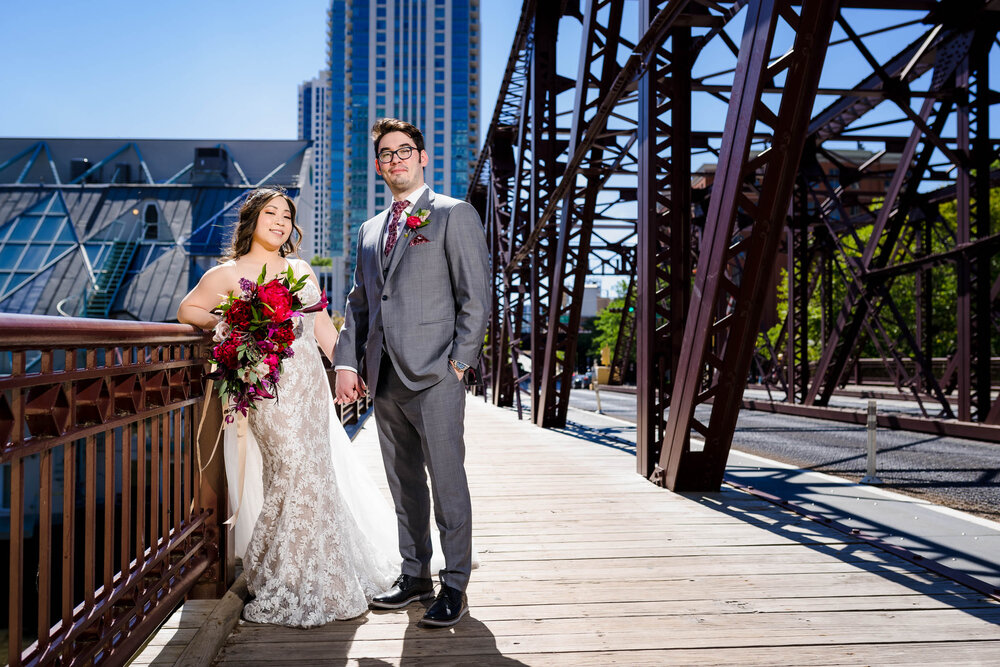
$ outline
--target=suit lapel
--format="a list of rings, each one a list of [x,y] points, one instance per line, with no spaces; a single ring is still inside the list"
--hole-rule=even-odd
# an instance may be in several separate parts
[[[385,275],[386,283],[409,246],[410,241],[415,233],[403,224],[398,240],[389,258],[389,265]],[[433,200],[432,191],[428,188],[418,200],[408,210],[415,211],[421,208],[431,209]]]

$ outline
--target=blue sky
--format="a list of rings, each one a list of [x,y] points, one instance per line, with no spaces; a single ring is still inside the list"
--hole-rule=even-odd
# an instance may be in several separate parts
[[[326,66],[326,14],[330,0],[294,0],[284,3],[260,0],[176,0],[169,2],[150,0],[38,0],[6,2],[0,28],[0,82],[5,96],[0,108],[0,136],[232,139],[296,138],[297,86]],[[489,124],[520,13],[518,0],[481,0],[481,136]],[[855,48],[847,44],[830,47],[821,85],[846,88],[872,72]],[[701,53],[693,71],[696,76],[724,72],[708,82],[722,85],[731,81],[732,54],[718,39]],[[579,53],[580,22],[568,17],[560,25],[558,68],[561,75],[575,79]],[[920,22],[923,13],[843,10],[856,31],[862,32],[907,19]],[[694,129],[722,129],[727,105],[705,92],[694,96]],[[881,61],[929,28],[919,24],[866,39],[866,44]],[[623,34],[635,40],[638,3],[629,2],[623,20]],[[990,86],[1000,88],[999,48],[991,51]],[[884,105],[864,119],[869,123],[900,115],[891,105]],[[776,54],[790,46],[792,35],[786,26],[775,37]],[[692,168],[716,159],[709,153],[692,154]],[[739,43],[742,19],[728,25],[726,31]],[[885,133],[908,132],[908,124],[883,127]],[[991,110],[991,125],[1000,127],[999,104]],[[558,103],[564,112],[573,101],[571,90]],[[634,105],[617,110],[627,116],[635,113]],[[816,107],[826,106],[833,98],[818,98]],[[843,39],[843,30],[834,28],[833,40]]]
[[[296,0],[280,5],[272,0],[176,0],[172,2],[120,0],[6,2],[0,28],[0,79],[6,103],[0,106],[0,136],[247,139],[296,137],[297,85],[316,75],[326,62],[326,16],[329,0]],[[490,120],[519,15],[517,0],[481,0],[481,129],[483,135]],[[848,86],[870,71],[851,46],[831,47],[824,73],[825,85]],[[568,18],[560,25],[559,73],[574,78],[578,59],[579,22]],[[720,128],[725,118],[725,105],[705,93],[696,100],[695,128]],[[869,46],[879,58],[893,52],[928,27],[915,26],[869,40]],[[696,75],[731,68],[732,57],[720,41],[699,56]],[[901,14],[862,10],[845,10],[856,29],[897,21]],[[623,32],[635,36],[637,3],[627,3]],[[738,43],[741,20],[726,28]],[[725,84],[729,74],[711,81]],[[776,45],[791,36],[778,34]],[[997,68],[991,68],[991,80],[998,77]],[[835,28],[834,40],[843,35]]]
[[[140,0],[6,2],[0,27],[0,59],[5,103],[0,105],[0,136],[168,138],[296,138],[297,85],[317,74],[326,64],[326,16],[329,0],[260,1],[182,0],[168,2]],[[488,0],[482,2],[481,23],[490,28],[481,32],[484,123],[490,118],[518,19],[515,2]]]

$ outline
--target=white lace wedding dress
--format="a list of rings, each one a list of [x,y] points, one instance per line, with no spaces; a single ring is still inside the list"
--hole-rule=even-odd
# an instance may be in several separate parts
[[[314,313],[304,315],[293,346],[294,356],[284,361],[277,400],[263,401],[250,415],[245,487],[236,528],[237,554],[243,554],[243,566],[252,600],[244,609],[244,617],[251,621],[301,627],[319,626],[335,619],[353,618],[365,612],[372,596],[389,588],[399,571],[395,514],[351,449],[351,444],[335,413],[323,365],[313,335]],[[226,431],[226,460],[233,506],[237,506],[236,438],[232,428]],[[299,296],[305,304],[319,300],[319,289],[309,280]]]

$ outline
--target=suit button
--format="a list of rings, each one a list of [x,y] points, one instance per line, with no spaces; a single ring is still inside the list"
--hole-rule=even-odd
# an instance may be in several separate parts
[[[384,301],[388,300],[388,295],[382,295],[381,298],[382,301]]]
[[[381,325],[379,325],[378,329],[381,333],[383,330],[383,326]]]

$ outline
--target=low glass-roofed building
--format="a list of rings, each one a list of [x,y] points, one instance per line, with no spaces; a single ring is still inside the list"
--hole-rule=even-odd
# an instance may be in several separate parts
[[[217,260],[228,240],[242,195],[257,185],[279,185],[286,188],[301,212],[312,212],[312,190],[303,171],[311,144],[305,140],[156,140],[0,138],[0,312],[163,321],[174,320],[178,301]]]

